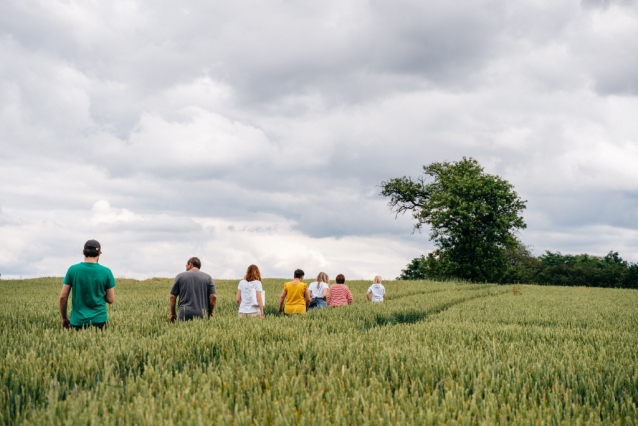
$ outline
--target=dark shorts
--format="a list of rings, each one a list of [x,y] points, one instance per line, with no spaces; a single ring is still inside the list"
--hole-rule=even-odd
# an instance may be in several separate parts
[[[106,323],[100,323],[86,324],[81,326],[77,326],[71,325],[71,329],[78,330],[87,329],[89,328],[102,330],[106,328],[108,323],[104,322]]]

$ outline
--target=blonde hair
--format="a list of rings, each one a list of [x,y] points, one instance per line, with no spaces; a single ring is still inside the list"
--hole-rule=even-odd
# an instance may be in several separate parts
[[[329,283],[329,279],[328,275],[324,272],[320,272],[317,277],[316,279],[317,283],[317,288],[318,290],[321,286],[321,283]]]
[[[382,282],[382,277],[380,276],[375,276],[373,282],[375,284],[381,284]]]
[[[253,264],[248,267],[245,275],[244,278],[247,281],[260,281],[261,283],[261,277],[259,269],[256,265]]]

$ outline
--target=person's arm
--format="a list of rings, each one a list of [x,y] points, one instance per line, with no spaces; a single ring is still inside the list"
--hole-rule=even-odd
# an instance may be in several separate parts
[[[177,319],[176,308],[176,302],[177,296],[172,294],[171,293],[169,301],[170,307],[170,321],[173,322]]]
[[[353,301],[353,297],[352,294],[347,286],[346,285],[347,295],[347,301],[348,305],[351,305]]]
[[[281,314],[283,310],[283,306],[287,293],[286,289],[284,289],[281,294],[280,298],[279,303],[278,313]]]
[[[217,302],[216,287],[214,280],[211,277],[208,286],[209,302],[208,317],[212,317]]]
[[[217,299],[217,295],[215,294],[210,294],[209,297],[209,309],[208,316],[211,317],[213,316],[213,312],[216,306]]]
[[[306,289],[305,292],[305,298],[306,310],[308,309],[311,299],[311,297],[310,290]]]
[[[366,292],[366,297],[369,302],[371,302],[371,292],[369,289],[367,293]]]
[[[108,281],[106,287],[105,301],[110,304],[113,304],[115,300],[115,290],[116,282],[114,277],[112,273],[109,268],[108,273]]]
[[[241,290],[238,289],[237,291],[236,302],[238,307],[240,306],[242,298],[241,300]]]
[[[262,296],[262,291],[257,291],[256,293],[257,301],[259,308],[260,312],[260,316],[263,320],[264,316],[264,310]]]
[[[112,288],[107,289],[105,297],[106,302],[110,304],[113,304],[115,299],[115,292],[114,287]]]
[[[59,311],[60,309],[62,327],[66,329],[70,329],[70,322],[67,316],[68,299],[71,287],[71,286],[63,283],[59,299]]]
[[[170,321],[174,323],[177,318],[176,307],[177,297],[180,293],[180,289],[179,274],[176,278],[170,291],[170,297],[169,301],[170,309]]]
[[[327,300],[328,295],[329,291],[328,292],[328,287],[325,287],[322,292],[323,298]]]

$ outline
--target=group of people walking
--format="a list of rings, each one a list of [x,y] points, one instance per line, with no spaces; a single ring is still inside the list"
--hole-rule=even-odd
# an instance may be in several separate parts
[[[283,312],[287,314],[293,314],[304,313],[311,309],[319,309],[327,307],[335,307],[349,305],[353,303],[353,297],[349,288],[345,283],[345,276],[342,274],[337,275],[335,279],[335,284],[329,286],[329,276],[324,272],[320,272],[315,281],[310,284],[303,283],[304,273],[301,269],[297,269],[294,273],[294,280],[285,284],[279,300],[279,307],[278,312],[282,314],[282,307],[285,305]],[[369,302],[382,302],[385,298],[385,289],[382,283],[380,276],[376,276],[366,295]],[[257,267],[252,264],[249,268],[253,267]]]
[[[343,274],[336,275],[335,284],[329,286],[329,276],[324,272],[320,272],[314,282],[307,284],[303,282],[305,272],[298,268],[293,274],[293,281],[284,283],[278,306],[278,313],[287,315],[304,314],[309,310],[350,305],[353,301],[352,293],[345,283],[345,278]],[[180,320],[189,320],[195,317],[203,317],[206,312],[211,317],[216,305],[216,291],[214,282],[210,276],[200,271],[201,263],[199,259],[195,257],[187,261],[186,272],[181,273],[176,277],[170,293],[171,321]],[[247,269],[244,277],[238,284],[236,299],[239,317],[255,317],[264,318],[265,293],[259,268],[255,265],[250,265]],[[366,295],[368,302],[381,302],[385,300],[385,290],[380,276],[376,276]],[[179,298],[177,313],[175,309],[175,302]]]
[[[101,253],[101,244],[95,240],[90,240],[85,243],[83,253],[85,258],[84,262],[71,266],[64,277],[59,302],[62,325],[65,328],[81,329],[87,327],[103,328],[107,323],[109,316],[105,305],[114,303],[116,282],[111,271],[98,263]],[[304,314],[309,310],[349,305],[353,303],[353,296],[345,281],[344,275],[340,274],[335,277],[335,283],[330,286],[328,274],[320,272],[315,281],[309,284],[304,283],[304,270],[298,269],[294,271],[292,281],[284,283],[278,306],[278,313],[287,315]],[[170,290],[169,305],[171,323],[177,320],[184,321],[213,315],[217,302],[216,286],[211,276],[201,271],[201,262],[196,256],[187,260],[186,271],[177,275]],[[265,294],[259,269],[256,265],[250,265],[247,269],[244,277],[238,284],[236,299],[239,317],[255,317],[264,318]],[[385,290],[380,276],[376,276],[366,294],[368,302],[383,302],[385,298]],[[70,318],[66,315],[69,296],[73,302]]]

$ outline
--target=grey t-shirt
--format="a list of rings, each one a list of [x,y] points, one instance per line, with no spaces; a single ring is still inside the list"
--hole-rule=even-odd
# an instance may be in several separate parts
[[[177,316],[179,320],[188,320],[194,317],[203,317],[208,314],[209,306],[209,296],[216,293],[215,284],[211,276],[196,269],[190,269],[192,270],[183,272],[177,275],[171,289],[170,294],[174,295],[179,297],[178,304],[178,311]]]

